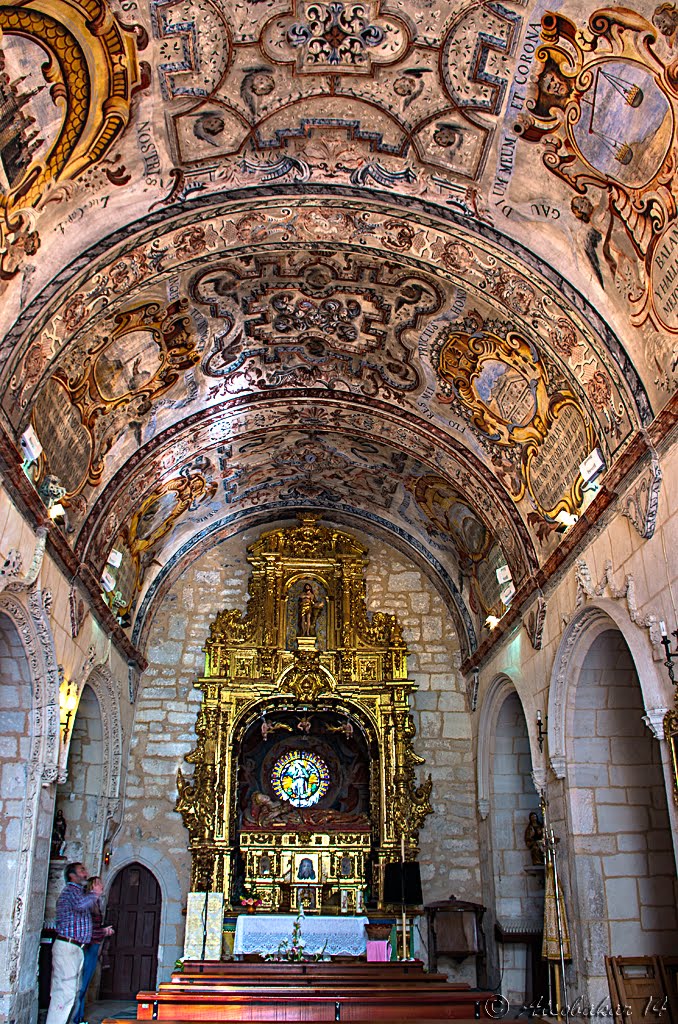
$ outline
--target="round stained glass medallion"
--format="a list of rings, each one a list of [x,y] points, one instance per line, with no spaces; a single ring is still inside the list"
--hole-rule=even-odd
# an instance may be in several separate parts
[[[277,796],[298,807],[308,807],[317,803],[328,790],[330,782],[329,771],[326,764],[318,755],[293,749],[285,754],[276,761],[271,772],[271,783]]]

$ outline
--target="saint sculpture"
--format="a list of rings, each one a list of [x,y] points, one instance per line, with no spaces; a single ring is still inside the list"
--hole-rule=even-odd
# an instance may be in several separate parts
[[[299,597],[298,606],[298,635],[304,637],[315,636],[317,621],[324,604],[319,599],[313,586],[310,582],[306,582]]]

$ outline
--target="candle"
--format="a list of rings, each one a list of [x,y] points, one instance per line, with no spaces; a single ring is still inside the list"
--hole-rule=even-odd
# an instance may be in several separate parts
[[[405,838],[404,834],[405,833],[401,834],[401,859],[404,864],[405,861]]]
[[[542,713],[540,709],[538,709],[536,714],[537,722],[540,723],[542,722]]]
[[[666,626],[664,621],[660,621],[659,625],[660,627],[660,632],[662,637],[666,637],[667,633]]]

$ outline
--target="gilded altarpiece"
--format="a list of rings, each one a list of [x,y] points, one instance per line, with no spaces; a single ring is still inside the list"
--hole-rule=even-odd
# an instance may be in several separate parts
[[[364,574],[368,551],[350,534],[318,524],[316,516],[301,514],[297,525],[264,533],[247,551],[251,569],[247,611],[227,610],[218,613],[205,646],[205,675],[193,684],[204,694],[196,725],[197,745],[185,758],[194,766],[193,776],[178,771],[178,807],[190,837],[193,891],[224,892],[227,904],[238,905],[241,893],[255,891],[265,910],[295,909],[302,904],[313,909],[359,910],[366,890],[381,904],[384,864],[416,857],[419,832],[430,810],[431,777],[417,785],[417,769],[424,761],[413,751],[415,728],[408,699],[417,686],[407,675],[407,649],[395,615],[367,612]]]

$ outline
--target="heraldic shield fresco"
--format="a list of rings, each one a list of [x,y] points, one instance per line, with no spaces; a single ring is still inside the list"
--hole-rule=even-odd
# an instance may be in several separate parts
[[[658,330],[678,333],[678,245],[675,126],[678,109],[678,88],[675,61],[663,59],[657,45],[658,36],[673,48],[675,11],[668,3],[656,8],[652,25],[631,10],[617,8],[601,9],[592,16],[587,26],[580,30],[566,17],[548,14],[542,19],[542,43],[535,55],[535,67],[524,113],[515,128],[528,141],[545,140],[544,164],[577,193],[571,200],[573,213],[588,224],[602,193],[612,216],[620,219],[638,256],[642,271],[638,287],[627,293],[633,324],[643,324],[648,318]],[[615,262],[609,245],[610,223],[603,250],[606,260]]]
[[[143,640],[150,610],[178,572],[209,546],[254,524],[318,509],[340,524],[368,526],[419,558],[451,608],[464,658],[488,640],[487,623],[524,598],[544,567],[565,558],[566,531],[618,498],[618,475],[656,443],[647,430],[672,400],[678,363],[678,231],[676,171],[678,16],[671,3],[597,10],[577,0],[550,9],[545,0],[315,2],[303,0],[31,0],[18,7],[0,3],[0,331],[0,424],[19,502],[49,527],[64,563],[132,645]],[[581,471],[592,456],[597,477]]]

